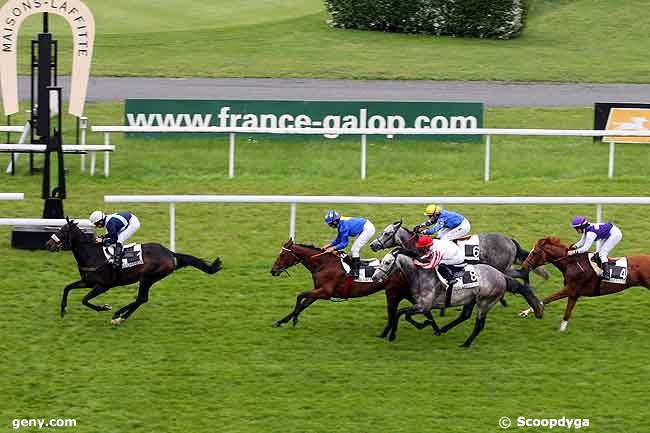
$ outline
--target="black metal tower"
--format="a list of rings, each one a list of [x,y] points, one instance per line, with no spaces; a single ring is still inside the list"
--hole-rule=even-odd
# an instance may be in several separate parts
[[[63,201],[66,197],[65,170],[62,145],[62,98],[61,89],[58,85],[58,45],[49,31],[48,13],[43,13],[43,32],[39,33],[37,40],[32,40],[31,51],[31,143],[45,145],[42,190],[42,197],[45,201],[43,213],[43,218],[64,218]],[[58,185],[51,189],[51,153],[56,153],[57,159]],[[51,93],[56,93],[58,106],[55,118],[52,123]],[[33,166],[33,153],[30,157],[30,166]]]

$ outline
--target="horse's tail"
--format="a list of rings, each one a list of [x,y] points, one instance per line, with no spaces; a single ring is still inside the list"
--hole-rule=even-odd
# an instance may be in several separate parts
[[[542,319],[544,310],[544,305],[537,297],[534,292],[532,287],[528,285],[521,283],[510,276],[504,275],[506,282],[506,290],[512,293],[519,294],[523,296],[526,300],[528,304],[534,311],[537,318]]]
[[[514,244],[516,248],[516,254],[515,258],[517,263],[522,264],[529,255],[529,251],[523,249],[519,243],[515,239],[511,238],[511,239]],[[548,280],[550,275],[546,269],[542,266],[539,267],[532,270],[534,272],[542,277],[543,279]]]
[[[176,270],[184,267],[189,266],[196,268],[208,274],[214,274],[221,270],[222,266],[221,260],[218,256],[211,265],[210,264],[201,259],[190,255],[178,253],[173,253],[176,260]]]

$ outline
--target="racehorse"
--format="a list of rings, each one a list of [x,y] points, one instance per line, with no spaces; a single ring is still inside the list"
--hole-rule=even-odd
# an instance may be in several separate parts
[[[513,263],[522,264],[528,255],[528,251],[522,249],[517,241],[507,236],[495,233],[479,233],[479,263],[487,264],[508,275],[515,278],[522,278],[527,286],[529,282],[529,271],[524,269],[514,270]],[[419,234],[402,226],[402,220],[388,225],[370,245],[373,252],[381,249],[399,247],[414,250]],[[545,279],[549,279],[549,273],[541,266],[533,270]]]
[[[278,276],[294,265],[301,264],[311,272],[314,286],[312,290],[302,292],[297,295],[294,309],[287,316],[273,323],[273,327],[279,327],[293,319],[293,326],[297,325],[299,315],[318,299],[329,300],[333,298],[346,299],[368,296],[391,286],[391,293],[396,293],[401,299],[405,298],[413,302],[411,295],[398,276],[381,283],[367,282],[356,282],[347,276],[341,264],[341,259],[338,255],[310,245],[299,244],[290,239],[283,246],[270,271],[273,276]],[[439,329],[431,314],[425,314],[428,320],[421,324],[410,318],[406,319],[420,330],[429,325],[435,330]]]
[[[392,309],[393,313],[389,318],[390,335],[389,342],[395,339],[399,319],[403,314],[408,319],[411,315],[429,312],[434,308],[443,308],[446,302],[445,295],[446,291],[435,270],[424,269],[415,265],[413,260],[406,255],[402,254],[400,249],[395,249],[383,258],[381,264],[375,271],[373,278],[377,283],[383,281],[398,273],[404,282],[408,286],[416,305],[396,311],[396,305]],[[474,279],[478,285],[474,287],[461,289],[457,288],[452,291],[451,306],[463,306],[463,310],[458,318],[436,331],[434,335],[441,335],[471,317],[474,307],[478,306],[478,312],[474,328],[471,334],[460,347],[469,347],[480,332],[484,328],[487,314],[496,303],[504,294],[506,290],[513,292],[530,292],[530,288],[520,283],[513,278],[506,275],[489,265],[477,263],[474,267]],[[543,305],[538,302],[535,306],[536,317],[543,318]],[[387,299],[392,299],[391,288],[386,287]]]
[[[563,319],[560,326],[560,331],[565,331],[578,298],[582,296],[595,297],[619,292],[633,286],[642,286],[650,289],[650,255],[627,256],[627,276],[625,285],[603,281],[596,273],[592,267],[587,253],[571,255],[567,255],[569,249],[561,243],[558,237],[548,237],[538,240],[522,265],[527,269],[547,263],[551,263],[561,271],[564,277],[564,288],[542,300],[544,305],[564,298],[568,298]],[[525,318],[531,310],[523,310],[520,314]]]
[[[190,265],[208,274],[213,274],[221,270],[221,260],[217,257],[211,265],[191,255],[175,253],[156,243],[142,244],[142,258],[145,263],[126,269],[115,270],[105,257],[102,245],[86,237],[75,222],[65,218],[69,221],[57,232],[51,236],[46,245],[49,251],[57,251],[61,249],[71,249],[77,263],[81,279],[68,285],[64,288],[60,309],[61,318],[65,316],[68,296],[71,289],[92,288],[81,301],[84,305],[96,311],[107,311],[113,308],[109,305],[95,305],[89,301],[110,289],[110,288],[139,282],[138,294],[135,301],[123,307],[113,314],[111,324],[118,325],[124,321],[141,305],[147,302],[149,290],[152,285],[177,270]]]
[[[503,235],[491,233],[480,233],[479,238],[479,262],[490,265],[503,273],[515,278],[522,278],[527,286],[529,285],[529,270],[515,270],[512,265],[517,262],[521,263],[529,254],[513,239]],[[402,219],[387,226],[370,245],[371,249],[375,251],[386,248],[400,247],[409,250],[414,250],[419,234],[402,226]],[[540,302],[531,291],[526,291],[525,296],[530,306],[533,307]],[[545,279],[549,277],[548,273],[542,266],[533,270]],[[503,298],[499,300],[502,305],[507,306],[506,302]],[[445,308],[441,308],[440,315],[444,315]]]

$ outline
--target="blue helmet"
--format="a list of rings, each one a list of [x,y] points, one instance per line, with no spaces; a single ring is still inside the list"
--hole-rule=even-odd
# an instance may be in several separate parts
[[[574,228],[583,228],[590,224],[589,223],[586,217],[582,216],[577,216],[573,218],[571,225]]]
[[[329,225],[340,220],[341,216],[340,215],[337,211],[333,210],[329,210],[326,214],[324,222],[327,225]]]

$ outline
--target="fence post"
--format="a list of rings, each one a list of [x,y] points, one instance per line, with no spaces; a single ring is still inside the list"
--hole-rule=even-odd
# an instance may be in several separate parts
[[[366,136],[365,134],[361,136],[361,179],[365,181],[366,175],[366,163],[367,141],[367,134]]]
[[[78,144],[82,145],[86,145],[87,124],[87,117],[79,117],[80,138],[80,142]],[[86,154],[81,152],[80,162],[81,166],[81,172],[84,173],[86,169],[86,162],[85,158]]]
[[[229,178],[234,178],[234,172],[235,168],[234,164],[235,154],[235,133],[230,133],[229,136]]]
[[[170,250],[175,253],[175,203],[171,202],[170,205],[169,209],[170,225]]]
[[[486,135],[485,138],[485,150],[484,173],[484,182],[487,182],[486,183],[490,181],[490,169],[491,147],[491,142],[490,135]]]
[[[290,234],[290,239],[294,239],[295,241],[295,235],[296,215],[296,203],[291,203],[290,210],[290,231],[289,236]]]
[[[609,153],[608,175],[608,179],[613,179],[614,171],[614,166],[615,146],[615,142],[610,142]]]
[[[602,221],[602,211],[603,205],[601,204],[597,204],[596,207],[596,221],[597,223],[601,223]],[[600,250],[601,242],[601,241],[597,241],[596,245],[598,250],[599,248]]]

